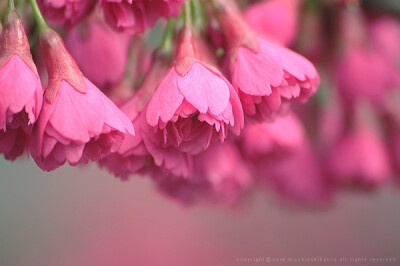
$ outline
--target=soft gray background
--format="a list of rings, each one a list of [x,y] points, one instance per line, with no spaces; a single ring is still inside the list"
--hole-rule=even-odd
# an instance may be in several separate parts
[[[186,208],[159,195],[148,180],[139,178],[123,183],[93,165],[86,168],[66,166],[52,173],[41,172],[32,161],[7,162],[0,158],[0,266],[27,265],[31,266],[152,265],[318,265],[322,263],[250,263],[236,262],[239,258],[270,257],[306,257],[361,258],[397,257],[397,263],[382,263],[364,262],[357,265],[400,265],[400,194],[397,188],[385,188],[373,194],[347,191],[339,194],[333,206],[324,210],[291,209],[283,206],[266,193],[257,193],[239,208],[232,210],[221,207],[203,205]],[[322,265],[355,265],[351,262]]]

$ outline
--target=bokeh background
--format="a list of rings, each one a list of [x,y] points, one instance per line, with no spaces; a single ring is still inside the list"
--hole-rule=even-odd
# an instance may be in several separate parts
[[[0,266],[47,266],[174,265],[321,265],[400,265],[400,195],[396,187],[385,187],[373,192],[341,191],[332,204],[320,209],[295,208],[283,205],[267,192],[257,191],[245,202],[234,208],[209,205],[196,205],[189,208],[167,199],[158,193],[148,179],[133,178],[128,182],[122,182],[94,165],[85,168],[65,166],[51,173],[44,173],[31,161],[23,160],[13,164],[0,158]],[[334,258],[338,260],[342,257],[348,258],[347,263],[320,263],[244,262],[239,259],[260,258],[307,258],[311,257]],[[372,262],[372,258],[398,258],[395,262]],[[360,263],[351,262],[351,258],[362,258],[368,260]]]

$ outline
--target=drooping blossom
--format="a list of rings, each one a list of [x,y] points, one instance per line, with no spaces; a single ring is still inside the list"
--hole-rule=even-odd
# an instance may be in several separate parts
[[[233,87],[216,68],[203,61],[195,40],[196,37],[190,28],[184,27],[181,32],[178,44],[176,59],[159,84],[146,109],[146,115],[148,124],[156,129],[162,137],[152,141],[158,146],[167,146],[171,145],[178,148],[182,151],[192,154],[196,154],[208,148],[210,144],[218,141],[223,142],[230,129],[238,134],[243,126],[244,120],[240,101]]]
[[[276,158],[272,157],[269,162],[263,165],[257,164],[255,175],[256,173],[258,180],[261,184],[278,192],[281,197],[289,202],[297,204],[307,204],[314,205],[323,204],[329,201],[332,195],[333,188],[325,173],[321,159],[316,154],[308,140],[305,140],[301,147],[292,150],[291,153]]]
[[[15,11],[11,10],[5,21],[0,37],[0,153],[3,153],[6,159],[14,160],[26,150],[29,140],[29,136],[32,128],[32,124],[37,120],[42,106],[43,91],[39,76],[31,55],[28,40],[23,27],[22,22]]]
[[[277,192],[284,199],[290,202],[310,204],[318,204],[324,202],[330,198],[331,194],[331,187],[327,178],[325,178],[321,164],[306,135],[302,124],[298,117],[293,113],[289,113],[284,116],[278,116],[273,123],[254,123],[247,125],[238,141],[241,150],[244,155],[244,158],[253,175],[261,186],[268,188]]]
[[[278,117],[271,123],[267,122],[259,123],[253,123],[246,126],[240,137],[240,145],[243,152],[247,159],[256,161],[260,160],[261,163],[266,162],[270,156],[276,156],[281,155],[283,156],[292,150],[302,146],[305,138],[305,133],[301,122],[294,113],[290,112],[289,113]]]
[[[229,141],[217,144],[195,157],[194,162],[195,166],[194,175],[199,175],[198,179],[202,178],[207,180],[211,188],[211,194],[209,197],[213,200],[231,204],[237,202],[249,189],[253,182],[252,176],[237,148],[235,146],[233,142]]]
[[[233,142],[227,141],[227,142],[216,144],[205,151],[194,157],[194,168],[193,175],[188,178],[181,178],[174,176],[157,176],[154,180],[159,191],[168,197],[178,201],[184,205],[189,205],[200,202],[219,203],[232,205],[238,202],[249,190],[253,182],[252,177]]]
[[[356,131],[348,134],[339,142],[332,152],[331,157],[331,173],[334,179],[340,183],[359,183],[362,185],[376,185],[381,183],[390,176],[389,158],[385,146],[381,139],[372,132],[367,129],[359,129]]]
[[[385,99],[388,92],[400,86],[400,75],[394,64],[390,63],[377,51],[367,47],[357,46],[351,46],[338,60],[335,67],[335,79],[343,99],[350,105],[354,105],[359,100],[367,100],[379,107],[380,106],[384,105]]]
[[[400,62],[400,23],[398,19],[387,16],[381,16],[370,18],[368,21],[368,32],[371,40],[371,44],[375,47],[378,52],[388,60],[393,62],[397,67]]]
[[[49,22],[55,25],[61,25],[66,24],[71,25],[76,23],[80,20],[92,10],[96,4],[96,0],[36,0],[43,14]]]
[[[153,128],[148,125],[145,115],[142,111],[145,107],[148,100],[154,92],[160,80],[168,69],[169,65],[165,58],[157,56],[157,52],[154,52],[152,67],[146,75],[140,89],[135,94],[130,100],[120,108],[131,120],[135,128],[135,135],[129,134],[126,135],[119,149],[114,153],[101,160],[100,164],[105,167],[116,176],[125,180],[131,175],[136,174],[158,176],[165,178],[171,175],[188,178],[191,174],[192,163],[190,156],[181,152],[171,145],[164,148],[158,147],[154,145],[153,140],[161,136],[155,132]]]
[[[288,102],[297,102],[304,103],[309,97],[315,93],[319,82],[319,76],[313,64],[300,55],[280,45],[266,39],[258,35],[247,25],[234,5],[229,0],[220,0],[216,9],[216,13],[225,36],[228,41],[228,54],[230,62],[230,72],[232,84],[239,93],[245,114],[258,120],[265,119],[269,119],[279,112],[283,103]]]
[[[400,74],[398,66],[392,59],[398,56],[398,52],[393,52],[397,48],[393,48],[388,44],[382,44],[382,38],[387,38],[385,32],[379,33],[380,29],[375,28],[371,31],[376,33],[368,35],[366,22],[363,16],[357,12],[346,11],[342,13],[341,22],[341,29],[343,36],[343,51],[338,57],[335,63],[335,80],[341,95],[346,104],[353,107],[360,100],[367,100],[379,108],[383,107],[385,103],[385,98],[390,91],[400,86]],[[387,53],[392,53],[390,59],[388,59]]]
[[[366,108],[368,106],[360,103],[356,109],[354,121],[352,123],[352,128],[349,128],[337,142],[333,146],[329,154],[330,173],[334,181],[343,184],[351,184],[371,186],[380,184],[390,177],[391,172],[389,155],[381,136],[380,135],[376,123],[372,123],[375,117],[375,113],[371,110]]]
[[[93,15],[88,19],[76,25],[67,31],[65,38],[65,44],[68,50],[75,60],[84,75],[96,85],[103,89],[116,84],[121,80],[126,70],[130,37],[125,34],[118,33],[113,30],[98,16]]]
[[[179,16],[180,8],[184,0],[101,0],[100,3],[103,9],[106,18],[110,25],[116,29],[124,31],[131,34],[142,33],[147,29],[152,27],[158,19],[162,17],[167,18],[174,16]]]
[[[45,99],[39,119],[32,133],[32,140],[30,149],[32,157],[42,169],[48,171],[53,170],[67,162],[72,165],[80,163],[86,163],[90,160],[95,161],[118,149],[126,133],[134,134],[132,123],[98,88],[85,78],[70,55],[67,51],[61,38],[56,32],[48,29],[41,38],[41,45],[44,55],[49,78],[48,86],[45,91]]]
[[[297,33],[299,7],[302,0],[271,0],[269,1],[263,1],[250,5],[244,12],[244,17],[246,21],[252,29],[264,37],[275,40],[284,45],[288,46],[293,43]]]

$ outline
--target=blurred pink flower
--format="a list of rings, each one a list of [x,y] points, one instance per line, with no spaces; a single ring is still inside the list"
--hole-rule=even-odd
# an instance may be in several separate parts
[[[253,182],[251,174],[241,157],[240,153],[232,142],[228,141],[227,142],[216,144],[193,158],[194,164],[194,168],[193,175],[188,178],[181,178],[174,176],[160,176],[154,179],[160,191],[167,196],[176,200],[185,205],[201,202],[219,203],[232,205],[238,202],[249,190]]]
[[[300,55],[284,47],[267,40],[257,35],[244,21],[237,10],[227,5],[225,10],[218,12],[219,20],[223,31],[229,44],[230,71],[232,84],[239,93],[245,114],[258,119],[269,119],[275,115],[281,108],[282,102],[299,102],[304,103],[309,97],[315,93],[319,82],[319,76],[313,64]]]
[[[267,161],[266,155],[275,156],[289,152],[302,146],[305,139],[305,133],[301,122],[294,113],[291,112],[283,116],[279,116],[271,123],[266,122],[260,123],[254,123],[246,125],[240,137],[241,148],[247,159],[256,160]]]
[[[331,152],[330,159],[330,172],[334,180],[340,183],[345,183],[365,185],[376,185],[381,183],[391,175],[388,153],[382,140],[372,131],[365,127],[361,127],[347,134],[336,144]]]
[[[134,134],[132,123],[99,89],[83,76],[73,59],[68,53],[59,35],[51,30],[47,30],[41,42],[49,77],[49,83],[45,92],[45,99],[39,119],[32,133],[31,154],[38,166],[47,171],[53,170],[67,162],[75,166],[78,162],[86,163],[90,160],[95,161],[118,149],[126,133]]]
[[[231,204],[237,202],[249,189],[252,184],[252,175],[244,162],[239,152],[233,143],[229,141],[221,144],[217,144],[200,154],[194,158],[195,168],[195,174],[202,178],[206,179],[210,185],[212,192],[211,198],[217,201]]]
[[[43,96],[43,91],[39,76],[31,55],[28,40],[21,21],[16,12],[12,10],[6,19],[0,37],[0,153],[3,153],[6,159],[14,160],[26,150],[32,125],[37,120],[42,106]]]
[[[292,44],[297,35],[299,7],[302,0],[271,0],[269,1],[262,1],[248,6],[244,12],[244,18],[251,28],[264,37],[273,39],[286,46]]]
[[[65,44],[68,50],[75,60],[84,75],[96,85],[103,89],[109,86],[114,85],[120,81],[124,75],[126,70],[128,54],[128,50],[130,41],[130,36],[116,32],[109,28],[101,18],[93,15],[87,20],[68,30],[65,36]]]
[[[398,63],[394,59],[399,56],[396,45],[398,32],[392,27],[382,21],[383,25],[376,24],[371,26],[370,34],[368,31],[367,23],[363,15],[359,12],[344,11],[340,20],[341,28],[343,52],[338,57],[334,65],[335,79],[337,86],[342,97],[348,106],[352,107],[361,100],[366,100],[375,105],[375,107],[382,108],[385,104],[385,99],[390,91],[400,86],[400,73]],[[393,47],[387,41],[394,42]]]
[[[187,153],[196,154],[208,148],[210,144],[218,141],[223,142],[227,136],[229,128],[238,134],[243,127],[244,119],[241,105],[238,96],[231,85],[217,69],[203,61],[195,42],[192,30],[183,28],[177,50],[177,55],[174,63],[158,86],[146,109],[147,123],[162,133],[162,142],[156,145],[172,145]]]
[[[96,0],[37,0],[39,6],[43,14],[47,20],[51,23],[55,25],[70,24],[74,24],[80,20],[92,10],[96,4]]]
[[[371,42],[382,55],[389,61],[393,61],[397,67],[400,62],[400,23],[398,19],[387,16],[379,16],[369,20],[368,26]]]
[[[290,154],[277,158],[271,158],[270,162],[263,164],[258,164],[256,168],[258,179],[262,184],[275,190],[285,199],[296,204],[308,204],[312,205],[323,204],[329,201],[332,195],[333,189],[322,168],[322,162],[306,139],[302,146],[294,150]]]
[[[358,46],[351,46],[338,60],[335,69],[335,79],[340,92],[345,101],[350,105],[354,105],[356,101],[363,100],[368,100],[378,107],[383,105],[388,91],[400,86],[400,74],[395,65],[384,58],[379,52],[368,47]]]
[[[124,31],[131,34],[142,33],[148,28],[151,28],[159,18],[163,17],[167,18],[171,16],[179,16],[180,8],[184,0],[100,0],[100,3],[104,11],[105,16],[110,25],[116,29]]]

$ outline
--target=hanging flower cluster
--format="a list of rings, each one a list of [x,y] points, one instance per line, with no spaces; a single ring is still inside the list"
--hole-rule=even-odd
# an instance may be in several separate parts
[[[283,198],[296,202],[311,204],[329,202],[336,189],[348,185],[369,189],[381,184],[400,169],[400,70],[400,22],[387,15],[371,15],[362,9],[359,1],[270,0],[254,3],[246,0],[240,9],[233,0],[30,0],[31,11],[23,1],[8,0],[0,36],[0,152],[10,161],[28,153],[42,170],[50,172],[67,163],[73,166],[94,162],[122,180],[144,176],[153,180],[160,192],[185,204],[202,201],[234,204],[257,186],[276,190]],[[320,77],[313,63],[289,47],[295,47],[319,66],[323,84],[314,98],[320,83]],[[46,23],[59,27],[57,32]]]

